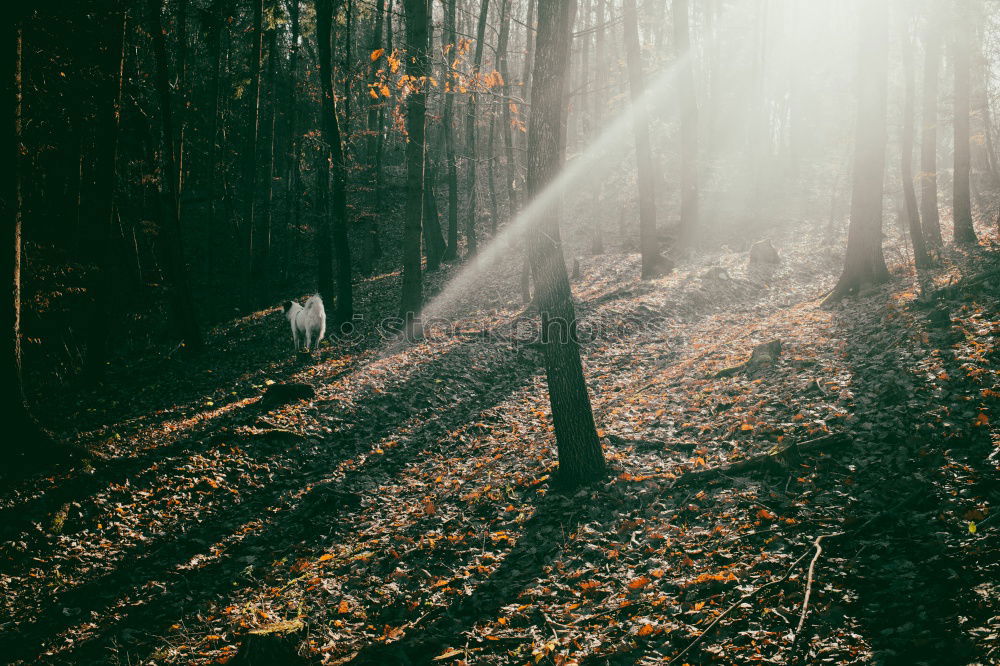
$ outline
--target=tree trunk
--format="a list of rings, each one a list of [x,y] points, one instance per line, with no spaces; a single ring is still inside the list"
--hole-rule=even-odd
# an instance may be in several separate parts
[[[351,258],[347,231],[346,164],[333,87],[331,31],[333,5],[331,0],[316,0],[317,32],[322,99],[322,128],[327,146],[328,167],[332,184],[329,211],[319,211],[324,219],[322,226],[330,225],[329,237],[332,241],[336,257],[336,303],[334,324],[338,326],[353,321],[353,298],[351,278]],[[327,303],[333,301],[332,284],[320,280],[320,290]],[[320,276],[324,275],[325,268],[320,266]]]
[[[969,11],[969,3],[960,1],[955,4],[954,75],[954,162],[953,197],[954,241],[958,243],[976,243],[977,239],[973,224],[970,185],[971,158],[970,143],[970,87],[971,65],[970,42],[972,38]]]
[[[930,260],[925,247],[913,179],[912,162],[914,143],[915,81],[913,54],[913,44],[910,34],[911,13],[903,11],[898,20],[900,28],[900,46],[902,53],[905,84],[902,129],[900,138],[901,176],[906,215],[914,254],[914,260],[916,268],[923,268],[930,265]]]
[[[664,263],[659,253],[656,231],[655,173],[652,159],[647,105],[643,98],[642,63],[639,42],[636,0],[624,0],[624,35],[630,94],[633,111],[633,117],[639,201],[639,232],[643,279],[654,278],[664,273]]]
[[[300,166],[300,132],[298,128],[298,106],[299,86],[298,73],[300,22],[300,0],[290,0],[290,16],[291,30],[289,50],[289,67],[288,96],[285,103],[288,133],[288,147],[284,207],[286,240],[278,246],[285,248],[280,259],[282,276],[286,277],[291,253],[289,245],[290,230],[296,223],[297,202],[300,196],[299,188]]]
[[[924,49],[925,53],[922,110],[921,180],[921,216],[923,236],[926,242],[932,246],[939,247],[943,244],[942,240],[938,202],[937,149],[938,131],[938,105],[939,75],[942,47],[937,18],[937,12],[932,12],[927,21]]]
[[[217,200],[226,196],[224,189],[220,192],[219,146],[220,142],[221,90],[222,55],[221,42],[222,32],[227,29],[223,14],[224,3],[228,0],[213,0],[210,10],[208,36],[207,41],[213,64],[210,88],[211,92],[212,108],[211,132],[208,155],[210,211],[210,226],[214,227],[217,218],[218,208]]]
[[[380,194],[381,172],[381,150],[383,130],[383,110],[386,99],[376,94],[376,96],[369,96],[369,105],[366,124],[367,124],[366,157],[368,166],[371,195],[369,201],[368,245],[366,262],[369,273],[373,270],[376,259],[375,252],[377,245],[379,219],[381,215],[381,198]],[[372,54],[382,47],[383,33],[383,23],[385,19],[385,0],[377,0],[371,40],[369,47]],[[378,68],[377,61],[369,59],[370,64],[369,73],[370,82],[374,82]]]
[[[882,214],[885,164],[888,55],[888,15],[887,0],[867,0],[861,8],[858,71],[858,113],[855,132],[855,152],[850,223],[844,270],[836,286],[827,299],[829,303],[887,280],[888,274],[882,250]]]
[[[22,197],[21,157],[23,37],[18,8],[12,8],[3,22],[3,43],[9,54],[3,59],[7,102],[3,105],[5,124],[5,160],[10,170],[3,180],[3,193],[0,200],[6,237],[6,249],[2,254],[2,268],[8,290],[2,309],[2,326],[6,341],[6,350],[3,356],[3,375],[8,397],[3,400],[7,466],[12,467],[17,463],[44,461],[46,456],[52,455],[56,448],[52,438],[42,429],[31,415],[23,388],[22,373],[21,323]]]
[[[699,212],[698,191],[698,112],[694,77],[693,54],[690,47],[688,0],[672,0],[673,19],[676,56],[681,68],[679,76],[679,89],[681,112],[681,186],[680,241],[683,246],[693,243],[698,223]]]
[[[166,185],[166,214],[162,231],[166,250],[165,267],[170,286],[170,303],[179,334],[190,351],[200,351],[203,345],[187,278],[180,222],[178,195],[178,175],[172,138],[174,134],[165,43],[160,16],[160,0],[147,0],[152,40],[155,69],[154,80],[159,99],[162,122],[161,135],[161,160],[163,164],[162,177]]]
[[[269,96],[268,105],[270,118],[269,126],[265,206],[258,234],[257,257],[254,263],[257,269],[256,280],[259,286],[256,295],[258,299],[266,302],[267,294],[261,288],[263,279],[270,274],[274,183],[277,105],[278,53],[277,29],[273,28],[269,30],[268,45]]]
[[[90,256],[97,270],[92,283],[93,303],[88,329],[87,354],[84,371],[92,379],[103,375],[107,359],[107,341],[113,324],[114,306],[115,267],[117,263],[115,237],[117,163],[122,96],[124,85],[127,23],[125,10],[117,9],[105,17],[108,36],[101,74],[101,100],[103,104],[99,127],[94,184],[99,203],[95,212],[96,226],[88,236],[92,237]]]
[[[508,203],[508,218],[515,218],[519,209],[517,187],[517,168],[514,156],[514,151],[511,107],[514,103],[511,97],[511,88],[509,80],[508,55],[508,47],[512,15],[511,10],[512,0],[504,0],[501,11],[500,18],[501,24],[497,50],[498,70],[503,80],[501,91],[501,128],[504,147],[505,175]]]
[[[407,141],[405,151],[407,170],[407,191],[403,240],[403,271],[400,307],[400,314],[408,328],[412,326],[423,305],[423,298],[420,243],[424,188],[424,169],[426,102],[425,80],[430,74],[430,65],[428,55],[428,17],[426,0],[404,0],[407,51],[406,66],[407,75],[415,82],[407,97],[406,112]]]
[[[247,198],[247,213],[244,222],[244,230],[246,259],[248,263],[250,280],[246,285],[251,288],[256,282],[259,271],[257,264],[257,249],[254,244],[259,242],[255,237],[257,224],[256,211],[258,172],[257,158],[260,126],[261,75],[263,52],[263,0],[252,0],[252,30],[253,48],[250,68],[251,72],[252,116],[251,121],[252,127],[250,144],[243,158],[246,162],[245,191]],[[251,302],[252,293],[247,293],[247,301]]]
[[[603,124],[604,112],[609,95],[608,86],[607,21],[607,0],[596,0],[595,29],[595,93],[593,97],[593,123],[598,135]],[[604,185],[604,179],[600,179],[598,184],[593,188],[593,206],[594,220],[591,241],[591,253],[596,254],[604,253],[603,231],[603,224],[605,220]]]
[[[466,247],[467,255],[474,255],[477,251],[476,220],[478,204],[477,183],[477,150],[476,146],[477,102],[479,83],[477,79],[481,69],[485,42],[485,34],[490,0],[481,0],[480,11],[478,19],[475,54],[471,76],[472,82],[469,88],[469,98],[467,104],[466,130],[467,178],[467,189],[469,201],[466,219]]]
[[[449,50],[445,57],[446,62],[444,84],[443,132],[445,137],[446,151],[449,212],[447,246],[443,259],[448,262],[458,259],[458,224],[459,212],[458,179],[455,144],[454,109],[454,102],[456,79],[452,72],[451,64],[456,58],[457,41],[456,24],[456,0],[443,0],[445,12],[443,41],[448,45]]]
[[[600,477],[606,469],[584,378],[578,342],[575,336],[575,312],[559,236],[560,197],[552,197],[553,203],[544,211],[529,233],[529,252],[536,289],[536,297],[542,321],[544,360],[559,460],[560,482],[572,487]],[[536,198],[553,181],[564,163],[562,130],[571,34],[571,9],[576,0],[545,0],[538,5],[538,56],[534,71],[533,95],[534,105],[529,127],[528,180],[528,198]]]
[[[425,150],[423,213],[422,233],[427,261],[427,272],[439,270],[446,247],[441,231],[438,207],[434,190],[434,185],[436,181],[436,170],[431,159],[431,152],[429,148]]]

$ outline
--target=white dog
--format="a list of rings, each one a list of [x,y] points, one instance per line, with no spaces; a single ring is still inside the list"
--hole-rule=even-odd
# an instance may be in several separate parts
[[[326,324],[326,317],[323,303],[320,295],[314,295],[307,300],[304,307],[293,301],[286,301],[283,305],[285,315],[290,323],[296,351],[310,352],[313,345],[318,346],[325,334]]]

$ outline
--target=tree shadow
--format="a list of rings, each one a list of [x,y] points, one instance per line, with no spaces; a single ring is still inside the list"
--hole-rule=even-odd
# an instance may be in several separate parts
[[[461,344],[419,367],[414,374],[388,394],[372,390],[356,399],[357,408],[341,415],[346,422],[364,421],[375,425],[361,436],[349,433],[326,440],[326,445],[303,450],[281,477],[273,478],[266,486],[220,504],[211,514],[199,516],[197,524],[184,524],[135,550],[112,570],[45,601],[46,608],[29,624],[0,642],[0,652],[15,660],[33,658],[42,646],[79,622],[78,618],[107,615],[96,634],[59,657],[67,663],[92,663],[99,659],[110,642],[163,624],[162,620],[232,588],[234,572],[226,569],[288,532],[302,532],[314,541],[305,542],[318,550],[322,548],[312,527],[316,514],[305,508],[317,504],[292,495],[316,483],[322,492],[350,504],[358,500],[350,491],[352,480],[364,477],[365,465],[352,470],[342,482],[321,483],[340,462],[368,451],[372,444],[389,435],[409,419],[419,419],[422,425],[401,444],[371,462],[383,470],[400,469],[422,450],[420,443],[473,420],[478,413],[495,405],[529,382],[537,367],[532,356],[517,350],[501,362],[471,372],[469,376],[480,375],[490,390],[452,404],[450,409],[434,417],[435,406],[428,402],[409,404],[398,396],[426,392],[435,379],[474,365],[464,360],[472,347]],[[245,524],[277,508],[280,518],[257,534],[231,539]],[[229,537],[232,542],[221,557],[198,568],[189,567],[192,559]],[[130,654],[149,653],[154,645],[127,647]],[[396,412],[388,419],[387,405]]]
[[[973,425],[976,409],[963,396],[962,382],[968,381],[960,359],[951,347],[963,337],[949,315],[970,295],[961,283],[974,283],[976,277],[968,275],[927,306],[910,307],[908,312],[879,307],[867,313],[866,303],[842,311],[836,316],[847,343],[847,358],[853,377],[854,404],[864,419],[877,414],[858,462],[860,491],[852,522],[873,521],[861,532],[830,543],[830,552],[854,563],[853,581],[858,598],[850,604],[852,614],[860,621],[878,664],[972,663],[983,655],[967,630],[984,624],[991,611],[974,590],[989,581],[982,546],[972,547],[962,541],[964,524],[946,516],[978,493],[993,494],[993,503],[1000,501],[996,466],[983,464],[992,449],[987,428],[957,427],[957,423]],[[954,465],[968,465],[981,482],[962,488],[949,488],[943,470]],[[914,371],[923,359],[940,358],[941,370],[932,373]],[[936,417],[945,412],[955,424],[942,424]],[[920,283],[931,284],[926,274]]]
[[[613,518],[611,512],[596,515],[582,507],[569,509],[569,498],[551,492],[537,503],[534,514],[524,525],[524,530],[498,567],[468,595],[456,598],[451,605],[437,611],[435,620],[391,643],[373,642],[350,657],[345,663],[361,665],[374,664],[433,664],[436,656],[461,641],[463,634],[473,631],[478,623],[496,616],[504,606],[516,602],[521,591],[542,572],[545,566],[555,560],[563,549],[566,537],[585,521],[594,528]],[[587,498],[588,503],[601,501]]]

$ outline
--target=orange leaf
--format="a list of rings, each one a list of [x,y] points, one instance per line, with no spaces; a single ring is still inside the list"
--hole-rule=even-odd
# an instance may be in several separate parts
[[[654,633],[655,629],[652,624],[645,624],[638,630],[637,635],[643,637],[648,636]]]
[[[695,603],[694,608],[695,611],[699,611],[704,607],[705,603],[706,602],[703,601]]]
[[[739,430],[744,431],[748,431],[753,430],[753,425],[744,423]]]
[[[766,520],[773,520],[777,517],[772,513],[766,509],[761,509],[756,513],[757,517]]]
[[[377,60],[384,54],[384,49],[379,49],[375,50],[371,53],[370,57],[372,62]]]
[[[633,580],[628,583],[628,588],[631,590],[636,590],[640,589],[644,587],[650,582],[650,577],[642,576]]]
[[[338,606],[338,612],[341,614],[348,614],[350,610],[349,604],[346,600],[342,600]]]
[[[982,426],[989,425],[990,421],[986,414],[982,412],[980,412],[977,417],[975,421],[975,426]]]
[[[318,562],[322,562],[327,561],[333,559],[334,555],[328,553],[323,555],[318,559]]]

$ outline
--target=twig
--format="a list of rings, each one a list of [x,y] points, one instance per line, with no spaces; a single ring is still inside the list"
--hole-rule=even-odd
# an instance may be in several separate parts
[[[793,642],[793,648],[798,642],[806,619],[814,578],[815,566],[822,552],[822,548],[821,541],[825,538],[831,538],[843,534],[843,532],[839,532],[817,536],[813,544],[815,549],[815,553],[810,563],[808,570],[806,588],[799,621],[795,631]]]
[[[811,549],[805,551],[795,560],[782,577],[776,580],[765,584],[746,594],[741,597],[718,616],[692,641],[679,653],[672,658],[666,665],[669,666],[677,661],[705,638],[715,626],[735,609],[745,602],[759,594],[766,589],[782,583],[788,579],[791,574],[802,560],[810,553]]]

